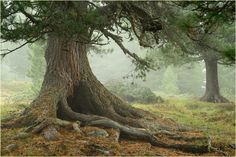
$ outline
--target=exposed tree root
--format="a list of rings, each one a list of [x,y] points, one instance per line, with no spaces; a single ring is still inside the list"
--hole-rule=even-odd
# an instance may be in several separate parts
[[[193,137],[189,138],[178,135],[169,131],[165,131],[163,130],[158,133],[163,133],[167,135],[172,139],[177,140],[183,140],[188,142],[198,140],[206,141],[206,145],[202,145],[184,144],[168,144],[161,141],[147,130],[123,125],[108,118],[100,116],[92,115],[88,115],[80,113],[75,112],[68,106],[67,102],[64,98],[61,102],[61,105],[64,111],[69,117],[75,121],[79,121],[82,125],[86,125],[102,127],[107,128],[113,128],[119,130],[120,136],[117,138],[123,137],[138,140],[142,140],[150,142],[151,145],[165,148],[176,149],[184,152],[202,154],[207,152],[212,151],[219,153],[223,155],[227,155],[224,152],[218,149],[211,146],[211,141],[208,140],[207,144],[207,138],[201,137]],[[47,118],[40,122],[36,122],[25,130],[27,132],[37,133],[41,133],[47,140],[56,140],[60,134],[56,131],[58,127],[66,127],[70,126],[76,130],[78,130],[78,125],[81,125],[76,122],[72,122],[55,118]]]
[[[67,101],[66,97],[60,98],[59,104],[64,115],[69,118],[69,120],[75,121],[79,121],[83,125],[95,126],[107,128],[113,128],[119,130],[120,136],[117,138],[123,137],[132,139],[148,141],[151,145],[160,147],[180,150],[185,152],[202,154],[210,151],[214,151],[223,154],[223,152],[211,146],[209,143],[207,144],[206,138],[199,138],[195,137],[189,138],[183,137],[174,133],[170,131],[161,131],[167,134],[171,139],[178,140],[183,140],[188,142],[190,141],[201,140],[206,141],[206,145],[182,144],[168,144],[162,141],[155,136],[148,130],[142,128],[138,128],[129,126],[129,123],[125,122],[127,125],[122,124],[115,121],[109,118],[101,116],[95,115],[89,115],[81,113],[76,112],[72,110]],[[60,135],[57,131],[59,127],[65,127],[72,126],[75,130],[79,130],[78,124],[74,122],[63,120],[56,118],[50,118],[50,116],[45,116],[46,118],[40,117],[42,118],[37,118],[32,115],[32,111],[27,112],[27,114],[23,114],[16,120],[12,122],[3,124],[3,127],[15,127],[30,126],[24,131],[35,133],[41,133],[45,139],[50,140],[54,140],[59,139]],[[136,122],[138,121],[133,121]]]
[[[213,95],[209,94],[205,94],[204,96],[199,99],[202,101],[208,102],[219,103],[229,103],[230,101],[224,97],[218,94]]]
[[[124,136],[129,138],[134,139],[144,140],[150,142],[151,145],[156,146],[167,148],[176,149],[186,152],[195,153],[206,153],[209,151],[209,147],[206,143],[206,145],[197,146],[199,145],[183,144],[167,144],[161,141],[147,130],[139,128],[136,128],[128,126],[122,125],[112,120],[105,117],[98,116],[92,115],[87,115],[75,112],[69,107],[65,99],[62,102],[63,111],[65,111],[72,119],[81,121],[83,125],[88,125],[102,127],[109,128],[113,128],[119,130],[120,136],[124,137]],[[206,138],[189,138],[183,137],[178,135],[177,137],[176,135],[172,137],[178,140],[184,140],[188,141],[193,140],[206,140]],[[210,148],[212,148],[211,145]]]

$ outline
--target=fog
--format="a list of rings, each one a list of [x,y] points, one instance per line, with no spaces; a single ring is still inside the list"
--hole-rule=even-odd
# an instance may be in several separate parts
[[[146,87],[156,92],[160,93],[164,93],[170,95],[177,95],[182,94],[200,97],[204,94],[205,86],[205,71],[204,64],[202,61],[185,64],[181,66],[166,65],[161,67],[157,71],[152,70],[148,72],[146,77],[141,79],[137,79],[134,77],[126,77],[135,72],[135,67],[132,63],[130,58],[126,55],[123,52],[113,41],[108,45],[102,46],[102,50],[97,53],[95,48],[95,50],[91,50],[89,54],[89,59],[90,65],[95,75],[103,84],[119,82],[122,82],[126,84],[135,84],[139,86]],[[30,68],[32,62],[29,58],[29,52],[33,50],[29,48],[29,44],[10,54],[3,58],[1,62],[1,83],[15,81],[32,82],[32,78],[28,77],[28,72]],[[235,85],[235,71],[234,66],[225,66],[219,65],[219,69],[218,71],[220,88],[223,95],[232,99],[234,95],[235,91],[234,89]],[[147,50],[139,46],[137,42],[133,41],[131,42],[125,41],[125,45],[130,51],[135,53],[143,57],[145,56]],[[2,48],[6,48],[11,49],[18,46],[16,44],[6,43],[2,44]],[[164,90],[167,83],[171,86],[171,90],[169,89]],[[109,52],[105,51],[111,49],[112,51]],[[158,48],[157,51],[158,54]]]

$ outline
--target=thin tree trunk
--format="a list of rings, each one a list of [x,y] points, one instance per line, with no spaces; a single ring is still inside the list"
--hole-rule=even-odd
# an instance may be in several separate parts
[[[218,73],[217,58],[216,56],[206,55],[204,58],[206,73],[206,86],[205,95],[200,99],[203,101],[218,103],[224,102],[228,102],[228,100],[222,96],[221,97],[220,92],[218,80]]]

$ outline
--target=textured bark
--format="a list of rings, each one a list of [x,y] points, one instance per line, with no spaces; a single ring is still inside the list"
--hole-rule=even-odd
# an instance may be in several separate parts
[[[133,126],[139,127],[142,126],[138,124],[137,118],[141,118],[144,114],[141,110],[135,109],[131,107],[122,100],[111,93],[99,82],[92,72],[88,62],[87,55],[86,51],[82,51],[79,56],[80,78],[79,85],[74,87],[74,94],[68,98],[68,104],[74,111],[86,114],[93,114],[101,116],[107,117],[123,124],[127,124]],[[132,118],[136,118],[135,120]]]
[[[218,103],[225,102],[230,102],[227,99],[220,95],[220,92],[218,80],[218,72],[217,61],[217,57],[212,55],[207,55],[203,57],[205,58],[204,59],[206,71],[206,86],[205,95],[200,99],[203,101]]]
[[[70,125],[75,126],[79,125],[73,121],[78,121],[82,125],[89,125],[108,128],[114,128],[119,130],[121,137],[125,137],[133,139],[145,140],[149,142],[154,146],[177,149],[188,152],[194,152],[203,153],[208,151],[208,147],[205,145],[201,146],[189,145],[169,144],[161,141],[147,129],[141,129],[138,127],[145,127],[139,123],[139,119],[147,119],[147,117],[152,118],[149,113],[133,108],[111,93],[97,80],[91,70],[87,57],[86,45],[75,42],[75,40],[70,40],[63,38],[53,36],[49,36],[48,41],[48,45],[45,56],[47,64],[47,68],[42,87],[39,96],[32,102],[31,106],[24,111],[20,116],[20,117],[3,124],[2,127],[17,127],[28,126],[26,132],[30,131],[33,133],[42,133],[45,139],[50,140],[56,140],[60,137],[60,133],[56,132],[58,127],[64,127]],[[185,139],[178,136],[181,140]],[[141,124],[145,124],[144,120]]]
[[[74,112],[82,113],[88,115],[96,115],[106,117],[122,124],[138,127],[142,127],[137,119],[144,116],[145,112],[141,110],[133,108],[107,90],[96,78],[92,72],[87,57],[86,45],[80,43],[75,40],[57,37],[51,35],[48,39],[48,43],[45,56],[47,64],[46,72],[39,96],[33,101],[31,105],[21,116],[21,117],[14,122],[16,126],[31,125],[35,123],[43,123],[43,128],[52,123],[51,120],[58,118],[66,120],[72,120],[70,114],[62,110],[61,105],[64,100]]]

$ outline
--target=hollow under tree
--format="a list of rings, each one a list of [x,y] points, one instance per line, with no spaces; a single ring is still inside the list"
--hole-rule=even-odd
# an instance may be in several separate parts
[[[3,57],[8,54],[27,44],[46,38],[47,42],[47,47],[45,57],[47,65],[43,83],[38,96],[22,114],[9,121],[2,124],[2,127],[23,127],[27,126],[29,131],[36,133],[40,132],[50,134],[56,138],[57,134],[56,129],[58,125],[66,125],[71,123],[68,121],[79,121],[84,125],[92,125],[115,128],[121,131],[119,132],[130,137],[147,140],[154,145],[192,151],[200,149],[199,147],[178,145],[170,145],[160,141],[148,131],[138,128],[142,127],[146,128],[142,120],[146,118],[151,117],[149,113],[132,107],[108,91],[97,79],[92,72],[87,57],[87,53],[88,47],[92,44],[103,45],[101,38],[103,36],[114,41],[123,51],[126,55],[130,56],[137,65],[143,70],[150,68],[150,64],[146,61],[138,57],[135,53],[131,53],[123,44],[121,34],[125,32],[129,34],[129,38],[132,39],[133,31],[142,46],[149,46],[144,41],[158,41],[158,36],[155,34],[162,29],[161,24],[157,17],[152,17],[147,7],[149,2],[103,2],[95,3],[88,1],[62,1],[58,2],[54,1],[1,1],[1,8],[2,17],[1,24],[1,40],[15,42],[21,40],[27,41],[18,47],[1,54]],[[201,149],[207,150],[204,145]]]

